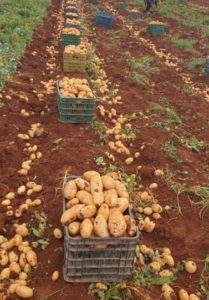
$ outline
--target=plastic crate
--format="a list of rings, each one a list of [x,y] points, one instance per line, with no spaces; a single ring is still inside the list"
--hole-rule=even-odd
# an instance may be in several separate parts
[[[94,108],[95,98],[90,99],[76,98],[62,98],[60,94],[59,87],[59,80],[57,81],[56,90],[56,103],[58,107],[59,117],[59,121],[65,123],[91,123],[93,118]]]
[[[209,58],[206,58],[205,65],[205,74],[209,75]]]
[[[152,35],[162,35],[164,33],[165,29],[165,25],[163,24],[149,24],[147,29],[148,33],[150,33]]]
[[[79,30],[81,30],[81,26],[79,25],[69,23],[65,23],[65,28],[75,28]]]
[[[97,1],[98,0],[90,0],[88,1],[90,4],[97,5],[98,4]]]
[[[65,15],[65,20],[68,19],[73,20],[71,19],[75,19],[78,20],[78,16],[79,18],[78,14],[74,16],[69,15]]]
[[[97,237],[85,239],[78,237],[71,237],[66,226],[64,226],[64,259],[65,263],[63,268],[64,280],[68,282],[119,282],[125,279],[132,277],[133,265],[135,254],[135,250],[139,237],[139,233],[138,229],[135,237],[126,237],[114,238],[116,237],[103,238]],[[94,245],[108,245],[108,247],[104,249],[95,249]],[[76,178],[77,177],[68,177],[64,182],[64,186],[68,180]],[[65,200],[63,197],[63,212],[65,209]],[[131,215],[131,211],[127,210],[126,214]]]
[[[86,55],[84,54],[75,54],[63,53],[63,68],[64,72],[77,72],[84,73],[85,71],[86,59]]]
[[[129,12],[128,16],[130,20],[131,19],[140,19],[141,16],[139,12]]]
[[[114,18],[114,16],[110,14],[105,14],[100,12],[96,12],[96,16],[94,24],[97,27],[103,27],[109,29],[113,28],[112,27],[112,23]]]
[[[67,46],[68,45],[79,45],[80,43],[80,36],[78,35],[62,34],[61,35],[61,47],[63,48]]]
[[[65,13],[71,12],[74,13],[78,13],[78,11],[79,10],[75,9],[66,8],[65,11]]]
[[[121,2],[118,2],[116,6],[116,9],[119,10],[125,10],[125,3]]]

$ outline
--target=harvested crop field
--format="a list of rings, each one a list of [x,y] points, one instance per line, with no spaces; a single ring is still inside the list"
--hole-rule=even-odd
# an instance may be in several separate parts
[[[115,1],[109,0],[103,3],[99,0],[96,6],[85,0],[76,0],[82,29],[81,34],[87,49],[87,60],[85,74],[63,72],[63,49],[60,45],[61,34],[63,27],[66,3],[62,0],[52,0],[41,23],[35,27],[32,37],[18,66],[15,73],[9,75],[0,93],[0,240],[1,248],[0,257],[2,261],[3,237],[11,241],[16,233],[14,224],[26,223],[29,234],[23,238],[28,242],[37,255],[38,264],[27,269],[27,286],[33,288],[33,295],[29,298],[34,300],[129,299],[137,300],[180,299],[209,299],[209,107],[209,75],[205,73],[205,60],[209,55],[209,18],[207,12],[208,4],[201,0],[181,1],[164,0],[139,19],[133,20],[128,17],[128,12],[132,9],[144,10],[144,2],[140,0],[125,1],[126,10],[117,10]],[[89,283],[66,283],[63,278],[64,252],[64,238],[58,239],[53,234],[55,228],[63,229],[60,220],[63,208],[62,199],[63,180],[67,176],[80,176],[88,170],[95,170],[102,175],[111,172],[117,172],[125,183],[130,196],[132,212],[141,232],[133,268],[133,278],[116,284],[107,284],[108,290],[104,292]],[[56,81],[65,76],[72,78],[86,78],[97,100],[95,105],[92,123],[63,123],[58,121],[58,107],[56,103]],[[19,277],[11,273],[10,279],[2,275],[3,269],[8,268],[8,264],[1,263],[0,276],[0,299],[21,299],[15,292],[8,293],[11,281]],[[111,29],[93,26],[97,10],[114,15],[113,25]],[[160,276],[157,271],[151,271],[149,265],[155,256],[161,256],[163,263],[160,270],[169,269],[172,273],[171,277]],[[152,35],[146,30],[150,23],[165,25],[165,32],[161,35]],[[150,207],[157,202],[163,210],[153,219],[154,210],[146,214],[146,207]],[[174,265],[165,262],[162,248],[169,248],[174,260]],[[154,229],[148,232],[141,225],[147,216],[155,224]],[[197,269],[193,274],[185,270],[186,260],[195,262]],[[170,298],[166,298],[161,286],[167,282],[173,289]],[[184,289],[190,294],[195,294],[197,298],[184,298],[179,295],[179,289]],[[34,192],[27,184],[32,181],[41,188]],[[55,282],[51,279],[53,271],[59,271],[59,277]],[[142,244],[152,249],[144,254],[140,249]],[[19,255],[20,251],[15,245],[7,250],[12,250]],[[5,197],[10,192],[15,192],[14,198]],[[147,192],[144,201],[141,194]],[[139,259],[143,255],[144,263]]]

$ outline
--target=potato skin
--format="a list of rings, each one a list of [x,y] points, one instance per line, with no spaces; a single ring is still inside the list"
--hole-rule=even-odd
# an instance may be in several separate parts
[[[107,226],[107,222],[104,217],[103,215],[97,215],[94,221],[94,233],[99,237],[109,237],[108,227]]]
[[[75,196],[77,192],[77,188],[76,184],[74,180],[72,180],[68,181],[65,185],[65,186],[63,190],[63,194],[65,198],[70,200],[74,198],[75,198]]]
[[[118,196],[120,196],[120,197],[129,199],[129,194],[126,189],[125,185],[119,181],[115,181],[115,188],[117,192]]]
[[[29,298],[33,296],[33,290],[30,288],[26,286],[22,286],[21,285],[17,286],[16,290],[16,294],[20,297],[25,299]]]
[[[105,203],[103,203],[99,208],[97,212],[97,215],[103,215],[103,216],[107,222],[109,215],[109,206]]]
[[[118,208],[123,214],[127,208],[128,210],[129,204],[129,200],[126,198],[118,198],[117,201],[117,205],[116,203],[115,208]]]
[[[82,238],[90,238],[92,234],[93,229],[93,225],[90,219],[84,219],[81,224],[80,227],[80,234]]]
[[[102,179],[102,181],[104,189],[108,190],[110,189],[114,189],[115,185],[115,181],[111,176],[105,175],[101,177]]]
[[[78,234],[80,230],[80,222],[75,221],[75,222],[70,223],[68,226],[68,230],[70,234],[71,235],[73,236]]]
[[[136,235],[136,224],[135,220],[128,215],[125,215],[124,218],[126,222],[127,228],[127,232],[130,237],[131,235],[131,237]]]
[[[124,235],[126,231],[127,227],[126,222],[123,215],[122,214],[120,210],[116,209],[112,209],[110,212],[109,218],[108,221],[108,228],[110,232],[111,235],[115,237],[120,237]]]
[[[29,250],[26,254],[26,258],[27,260],[30,265],[30,266],[35,267],[37,264],[37,257],[36,253],[32,250]]]
[[[82,203],[86,205],[89,205],[94,204],[92,195],[88,192],[83,190],[82,191],[78,191],[76,195],[76,198]]]
[[[110,189],[106,191],[105,191],[104,195],[105,203],[111,208],[116,206],[118,198],[117,193],[115,189]]]
[[[66,208],[68,209],[74,206],[74,205],[79,204],[79,200],[76,198],[74,198],[70,200],[66,203]]]
[[[86,185],[85,184],[85,180],[81,178],[77,178],[73,181],[75,181],[76,185],[79,190],[84,190]]]
[[[84,179],[90,182],[92,176],[95,175],[99,175],[100,176],[98,172],[94,171],[86,171],[88,172],[84,172],[83,175]]]
[[[78,212],[78,215],[77,213],[78,218],[82,220],[86,218],[90,218],[94,216],[96,213],[97,209],[95,205],[88,205],[84,207]]]
[[[92,176],[90,181],[91,193],[93,197],[94,204],[97,206],[101,206],[103,204],[104,200],[103,190],[103,186],[101,178],[99,174],[96,174]]]
[[[85,206],[82,204],[78,204],[76,205],[75,205],[69,209],[68,209],[62,214],[61,219],[62,220],[60,220],[62,224],[65,224],[73,222],[75,219],[76,221],[77,215],[78,213],[81,208]]]

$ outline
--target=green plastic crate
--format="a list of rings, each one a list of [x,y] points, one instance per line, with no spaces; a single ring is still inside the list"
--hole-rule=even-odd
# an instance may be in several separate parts
[[[78,54],[74,54],[64,53],[63,56],[63,68],[64,72],[77,72],[84,73],[85,71],[86,59],[86,55]]]
[[[118,2],[116,6],[116,9],[119,10],[125,10],[125,3],[121,2]]]
[[[62,34],[61,35],[61,47],[64,48],[68,45],[79,45],[80,43],[80,36],[78,35]]]
[[[147,29],[148,33],[150,33],[152,35],[162,35],[165,31],[165,25],[163,24],[149,24]]]
[[[93,118],[94,108],[95,98],[90,99],[76,98],[62,98],[60,94],[59,87],[59,79],[57,82],[56,89],[57,95],[56,99],[58,108],[59,116],[59,121],[65,123],[91,123]]]

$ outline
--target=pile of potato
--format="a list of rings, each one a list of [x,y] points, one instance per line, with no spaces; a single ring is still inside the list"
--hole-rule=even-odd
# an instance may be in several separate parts
[[[27,286],[27,282],[26,281],[28,276],[27,273],[31,267],[33,268],[37,266],[37,256],[36,254],[29,245],[29,242],[24,241],[23,238],[29,235],[29,233],[25,223],[21,224],[14,224],[15,229],[16,233],[13,238],[9,240],[2,235],[0,235],[0,266],[1,264],[0,280],[3,287],[3,282],[7,282],[9,285],[7,289],[8,296],[15,293],[22,298],[29,298],[33,296],[33,290]],[[0,299],[6,299],[1,293],[0,293]],[[17,281],[14,279],[18,277]]]
[[[67,12],[66,15],[66,17],[76,17],[77,19],[78,15],[79,14],[71,12]]]
[[[73,35],[80,36],[80,31],[76,28],[63,28],[62,33],[63,34]]]
[[[79,54],[86,55],[86,47],[84,43],[82,43],[76,46],[77,45],[70,45],[66,46],[64,50],[64,54]]]
[[[136,235],[136,225],[135,220],[128,215],[122,215],[129,208],[129,195],[124,184],[120,182],[117,174],[113,172],[106,175],[102,176],[96,171],[88,171],[83,174],[83,178],[77,178],[67,182],[63,190],[63,194],[66,200],[66,211],[64,211],[61,217],[61,223],[68,226],[68,230],[71,236],[81,236],[82,238],[101,237],[106,238],[110,236],[117,237],[131,237]]]
[[[70,19],[72,20],[67,19],[66,22],[66,24],[77,25],[81,26],[79,25],[81,25],[80,21],[75,19]]]
[[[59,81],[59,85],[61,97],[66,98],[86,98],[90,99],[95,97],[94,96],[90,88],[86,79],[73,78],[69,79],[68,77],[63,77],[63,79]]]

